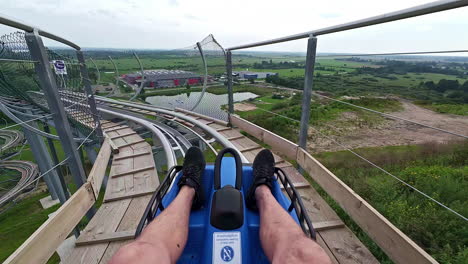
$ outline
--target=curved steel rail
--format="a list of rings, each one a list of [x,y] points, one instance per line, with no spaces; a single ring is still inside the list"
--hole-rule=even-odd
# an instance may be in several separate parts
[[[204,79],[203,84],[203,88],[201,93],[197,101],[194,106],[189,110],[192,111],[198,106],[201,101],[202,100],[207,88],[208,69],[207,66],[206,59],[203,52],[200,42],[197,42],[196,44],[199,50],[201,56],[205,71]]]
[[[131,101],[132,101],[138,97],[141,92],[144,88],[145,82],[145,74],[143,66],[140,59],[139,58],[138,56],[134,51],[133,54],[137,61],[140,67],[141,71],[142,80],[140,86],[135,92],[135,94],[128,100]]]
[[[116,89],[119,89],[119,83],[120,79],[118,78],[120,78],[117,66],[113,60],[111,56],[108,56],[108,58],[109,58],[111,62],[114,67],[115,77],[116,75],[116,81],[114,90],[113,90],[108,94],[104,96],[107,97],[108,97],[114,94]]]
[[[99,68],[95,62],[92,58],[89,58],[91,62],[94,66],[96,68],[97,74],[97,79],[96,84],[99,84],[100,82],[101,76]]]
[[[163,148],[166,155],[167,165],[169,169],[177,164],[177,159],[170,143],[162,132],[150,122],[146,120],[136,117],[118,112],[99,107],[98,106],[98,111],[113,116],[120,118],[129,120],[139,124],[146,128],[158,137],[161,142]]]
[[[213,128],[207,125],[200,122],[195,119],[180,113],[175,112],[170,110],[166,110],[152,106],[148,106],[137,104],[124,102],[98,96],[95,100],[113,104],[117,104],[134,108],[151,111],[160,113],[170,115],[189,122],[199,127],[208,133],[220,143],[225,148],[231,148],[238,150],[233,144]],[[241,154],[242,163],[248,163],[248,160]]]
[[[21,144],[22,143],[24,139],[24,135],[20,131],[14,130],[0,130],[0,138],[2,138],[5,140],[5,144],[3,144],[0,148],[0,152],[2,152],[8,149],[16,146]]]
[[[31,182],[39,173],[37,165],[31,162],[14,160],[12,161],[5,161],[0,164],[0,168],[4,168],[16,170],[22,174],[20,179],[16,185],[0,198],[0,206],[14,198],[18,195],[17,191],[19,190]]]

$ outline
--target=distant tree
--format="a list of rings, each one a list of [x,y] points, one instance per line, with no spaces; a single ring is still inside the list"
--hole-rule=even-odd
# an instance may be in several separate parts
[[[448,90],[456,90],[458,89],[460,85],[458,81],[459,80],[451,80],[441,79],[437,85],[437,86],[436,90],[439,92],[444,92]]]
[[[187,88],[185,89],[191,89],[191,87],[189,83],[187,82],[185,87]]]
[[[465,93],[468,93],[468,80],[466,81],[465,82],[461,87],[460,85],[460,89]]]

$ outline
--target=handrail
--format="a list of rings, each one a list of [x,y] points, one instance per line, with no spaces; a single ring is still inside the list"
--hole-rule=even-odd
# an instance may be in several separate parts
[[[412,7],[393,12],[367,18],[333,26],[292,35],[284,37],[263,41],[242,45],[232,47],[225,49],[230,51],[267,45],[300,39],[307,38],[312,35],[315,36],[328,34],[374,25],[395,21],[418,16],[429,14],[461,7],[468,6],[468,0],[442,0]]]
[[[59,42],[67,45],[77,50],[81,50],[81,47],[74,43],[70,41],[51,33],[43,30],[23,23],[16,20],[12,18],[9,18],[2,14],[1,16],[0,14],[0,24],[6,25],[9,26],[26,31],[27,32],[34,32],[36,29],[39,35],[40,35]]]

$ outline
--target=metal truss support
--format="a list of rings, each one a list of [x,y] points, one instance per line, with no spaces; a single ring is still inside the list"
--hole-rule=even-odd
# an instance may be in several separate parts
[[[64,110],[64,107],[59,95],[57,85],[50,66],[47,52],[41,38],[36,31],[31,33],[25,33],[26,41],[31,54],[32,59],[39,62],[35,64],[35,68],[40,85],[48,102],[49,109],[53,116],[54,123],[64,151],[68,160],[67,162],[77,188],[81,187],[86,180],[86,175],[78,154],[67,116]]]
[[[48,138],[47,137],[47,141],[52,159],[54,163],[55,164],[57,164],[61,161],[59,161],[56,149],[52,139]],[[65,180],[61,171],[60,168],[57,168],[56,171],[60,184],[61,187],[64,191],[66,199],[70,198],[69,191],[68,193],[67,188]],[[43,123],[44,132],[45,132],[50,134],[51,132],[49,127],[47,123]]]
[[[26,129],[22,129],[31,148],[34,158],[38,165],[39,169],[42,174],[50,170],[54,165],[48,151],[44,141],[40,136]],[[67,200],[66,191],[61,186],[59,177],[57,173],[58,168],[55,168],[43,176],[52,198],[54,200],[58,198],[62,204]],[[33,126],[38,126],[34,123],[32,123]]]

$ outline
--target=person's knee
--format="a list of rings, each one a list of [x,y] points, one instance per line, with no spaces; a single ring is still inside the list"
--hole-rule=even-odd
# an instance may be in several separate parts
[[[136,241],[121,247],[118,251],[113,257],[109,263],[111,264],[132,263],[171,263],[170,257],[167,251],[161,248],[158,251],[155,245],[146,242]]]

